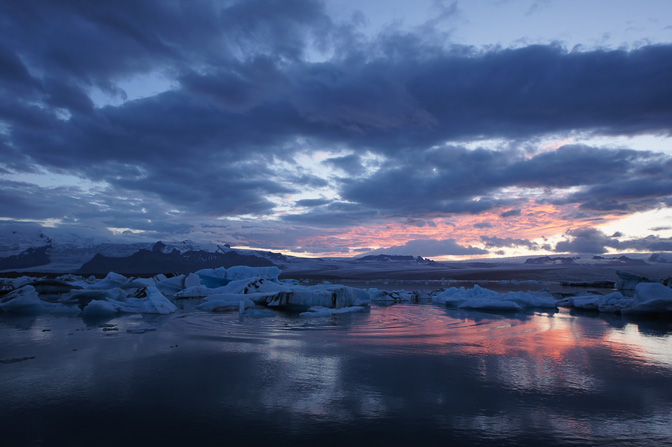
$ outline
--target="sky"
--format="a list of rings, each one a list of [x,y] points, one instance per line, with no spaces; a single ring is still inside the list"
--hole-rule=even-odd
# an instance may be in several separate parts
[[[144,1],[29,0],[0,3],[0,229],[42,226],[50,235],[71,234],[122,241],[193,240],[307,256],[349,257],[373,253],[407,254],[442,259],[512,256],[672,251],[672,4],[667,0],[480,0],[462,1],[246,0]]]

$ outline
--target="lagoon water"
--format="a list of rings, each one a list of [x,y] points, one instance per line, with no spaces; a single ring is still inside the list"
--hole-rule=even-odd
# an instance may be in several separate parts
[[[125,316],[104,322],[84,322],[79,318],[45,316],[20,318],[0,316],[0,437],[3,446],[72,446],[359,445],[633,446],[672,445],[672,324],[662,321],[630,321],[571,314],[565,310],[556,313],[496,314],[451,310],[433,305],[372,306],[368,312],[306,319],[290,313],[268,318],[242,318],[238,315],[185,311],[162,317]]]

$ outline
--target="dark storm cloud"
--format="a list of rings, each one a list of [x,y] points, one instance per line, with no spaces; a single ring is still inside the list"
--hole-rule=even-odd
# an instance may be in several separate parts
[[[581,229],[570,230],[565,234],[569,239],[557,243],[555,249],[558,252],[583,253],[596,254],[605,253],[608,247],[618,248],[619,241],[606,235],[602,232],[593,228]]]
[[[672,177],[666,173],[664,178],[653,176],[632,179],[622,178],[617,181],[592,186],[570,196],[567,201],[582,203],[581,208],[590,210],[632,212],[654,208],[659,205],[661,197],[672,196]]]
[[[351,154],[346,156],[338,157],[334,157],[323,161],[324,164],[340,169],[346,173],[350,175],[357,175],[362,174],[365,170],[360,156],[356,154]]]
[[[455,239],[446,239],[442,240],[432,239],[419,239],[415,240],[411,240],[402,245],[390,247],[373,251],[368,254],[410,255],[427,257],[455,255],[471,255],[488,254],[488,251],[472,246],[464,246],[457,243]]]
[[[86,191],[75,187],[40,187],[29,183],[4,180],[0,180],[0,217],[21,220],[37,220],[51,218],[60,220],[63,226],[76,228],[78,224],[86,226],[130,228],[143,231],[161,237],[173,234],[186,234],[193,228],[193,224],[177,222],[166,219],[155,219],[149,218],[166,214],[166,207],[148,197],[140,198],[136,192],[130,200],[123,191],[111,190]]]
[[[307,207],[313,207],[326,205],[332,202],[332,200],[326,199],[304,199],[296,202],[297,207],[298,206]]]
[[[519,209],[514,209],[512,210],[511,210],[501,213],[500,216],[502,218],[516,217],[521,216],[521,210]]]
[[[489,222],[480,222],[473,225],[476,228],[482,229],[487,228],[491,228],[494,226]]]
[[[556,243],[555,252],[583,253],[596,254],[605,253],[610,248],[619,250],[650,251],[672,251],[672,238],[662,238],[655,236],[649,236],[642,238],[621,240],[617,235],[608,236],[599,230],[592,228],[570,230],[565,234],[566,240]]]
[[[437,227],[436,223],[434,221],[421,219],[412,218],[408,218],[403,222],[405,226],[406,225],[417,227],[421,227],[420,228],[428,226],[429,227]]]
[[[526,239],[517,239],[508,237],[506,238],[502,238],[495,236],[480,236],[486,248],[514,247],[526,247],[531,250],[539,250],[539,245],[536,243]]]
[[[654,208],[664,199],[672,194],[666,179],[660,179],[656,167],[668,163],[670,159],[660,154],[630,150],[613,150],[574,145],[562,147],[552,152],[539,154],[530,158],[513,151],[469,150],[459,147],[443,147],[415,153],[407,158],[399,156],[370,177],[351,181],[342,186],[342,196],[350,201],[358,202],[391,214],[407,212],[428,213],[437,212],[476,213],[507,205],[511,200],[488,198],[500,188],[518,186],[545,188],[559,188],[578,187],[579,191],[555,202],[560,203],[577,203],[588,209],[599,211],[590,205],[598,201],[604,203],[608,200],[626,204],[633,200],[641,201],[632,205],[640,210]],[[519,208],[501,213],[503,218],[521,215]]]
[[[671,133],[672,116],[672,45],[645,46],[633,51],[600,49],[571,53],[556,45],[538,45],[515,49],[446,47],[428,44],[419,34],[388,31],[367,41],[353,23],[333,23],[319,2],[309,0],[156,2],[124,0],[120,2],[38,1],[1,3],[0,8],[0,120],[7,129],[0,133],[3,169],[26,171],[38,167],[85,176],[193,214],[226,215],[271,213],[273,204],[268,197],[329,185],[326,179],[287,172],[275,167],[277,160],[291,162],[297,153],[313,148],[351,155],[330,158],[325,163],[353,175],[364,175],[361,156],[368,152],[386,160],[375,175],[340,179],[341,201],[314,207],[310,214],[285,216],[285,221],[319,222],[323,225],[355,224],[363,219],[416,214],[475,213],[521,205],[514,200],[493,199],[493,191],[510,185],[549,188],[580,187],[569,199],[592,212],[653,208],[670,190],[665,173],[656,184],[658,192],[645,189],[649,179],[666,171],[655,165],[652,154],[574,146],[527,159],[514,151],[468,150],[458,147],[436,149],[446,141],[473,138],[531,138],[552,132],[587,131],[602,134]],[[94,107],[90,94],[94,88],[122,100],[127,94],[120,85],[133,77],[159,74],[176,83],[173,90],[118,106]],[[59,207],[41,207],[41,198],[9,188],[2,199],[27,213],[45,216]]]

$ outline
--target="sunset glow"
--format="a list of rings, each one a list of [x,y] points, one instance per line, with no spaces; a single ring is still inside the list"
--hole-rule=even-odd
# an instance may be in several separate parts
[[[582,2],[441,2],[378,2],[210,0],[183,7],[140,2],[117,7],[90,2],[83,6],[36,1],[22,9],[3,5],[0,93],[4,107],[0,112],[0,236],[45,229],[54,241],[67,234],[101,242],[195,241],[274,251],[310,257],[345,257],[384,252],[447,259],[540,255],[559,253],[590,254],[672,251],[672,234],[669,222],[672,203],[672,89],[672,39],[662,3],[653,0],[615,9],[605,0]]]

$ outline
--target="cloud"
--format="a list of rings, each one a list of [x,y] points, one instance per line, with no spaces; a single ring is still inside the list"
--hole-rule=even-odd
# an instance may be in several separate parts
[[[521,210],[519,209],[514,209],[512,210],[511,210],[501,213],[500,216],[502,218],[516,217],[521,216]]]
[[[578,229],[570,230],[566,233],[567,239],[556,244],[555,251],[558,252],[581,253],[596,254],[605,253],[608,247],[619,248],[619,241],[606,235],[602,232],[593,228],[586,228],[584,229]]]
[[[488,254],[488,251],[476,247],[468,246],[464,246],[457,243],[455,239],[445,239],[441,240],[433,239],[418,239],[411,240],[402,245],[390,247],[373,251],[368,254],[410,255],[415,256],[431,257],[453,255],[471,255]]]
[[[480,229],[491,228],[494,226],[489,222],[479,222],[473,225],[474,227]]]
[[[652,235],[641,238],[620,239],[623,235],[617,233],[612,236],[608,236],[599,230],[594,228],[568,230],[566,234],[566,240],[559,242],[555,248],[555,252],[584,253],[588,253],[595,254],[604,253],[610,248],[622,251],[630,250],[647,252],[654,251],[672,251],[672,238],[662,238]]]
[[[386,220],[418,225],[446,215],[492,212],[510,218],[530,200],[559,205],[578,205],[585,214],[630,213],[672,204],[672,185],[665,174],[672,168],[670,156],[648,152],[573,145],[542,153],[523,153],[515,143],[499,150],[473,149],[448,142],[484,139],[533,140],[551,134],[636,135],[641,133],[671,135],[672,124],[672,45],[645,45],[631,51],[600,49],[568,51],[558,44],[486,49],[445,45],[431,21],[415,31],[388,30],[368,38],[351,22],[337,22],[326,14],[323,3],[314,0],[217,2],[208,0],[164,2],[125,0],[114,3],[35,0],[27,4],[1,3],[0,86],[0,175],[45,171],[73,175],[105,184],[108,190],[92,192],[74,188],[45,189],[29,183],[4,182],[0,202],[9,218],[66,218],[182,234],[190,229],[183,221],[161,226],[171,208],[197,221],[226,216],[270,216],[276,211],[278,197],[337,185],[333,201],[298,200],[297,205],[311,208],[280,217],[282,223],[326,228]],[[318,152],[327,154],[316,171],[299,171],[296,161],[302,154]],[[503,189],[541,189],[549,194],[508,196]],[[151,94],[153,78],[167,78],[169,90]],[[458,2],[441,8],[441,20],[459,15]],[[131,85],[141,79],[149,84],[141,97],[133,97]],[[566,244],[582,248],[591,238],[570,236]],[[314,173],[324,169],[338,169],[339,175],[327,178]],[[148,212],[135,211],[130,204],[141,204]],[[369,157],[376,159],[376,170],[370,172]],[[101,97],[114,101],[102,107]]]
[[[503,238],[495,236],[479,236],[484,243],[487,248],[514,247],[526,247],[531,250],[538,250],[540,246],[536,243],[526,239],[518,239],[507,237],[508,238]]]
[[[347,156],[338,157],[334,157],[323,161],[322,163],[335,167],[341,170],[350,175],[358,175],[364,173],[365,169],[362,163],[361,157],[356,154],[345,155]]]
[[[297,207],[298,206],[307,207],[314,207],[326,205],[332,202],[332,200],[326,199],[304,199],[296,202]]]
[[[557,195],[549,194],[545,200],[555,204],[577,203],[583,209],[599,213],[613,210],[613,206],[598,208],[591,205],[599,201],[604,203],[608,200],[633,209],[642,210],[656,207],[672,193],[658,172],[658,167],[671,163],[671,158],[661,154],[623,149],[604,149],[578,145],[567,145],[552,152],[542,153],[529,157],[516,151],[472,150],[455,146],[430,149],[390,158],[387,164],[369,177],[350,180],[342,185],[341,194],[345,199],[363,204],[389,214],[418,213],[480,213],[498,207],[503,208],[517,203],[516,199],[494,198],[502,188],[512,187],[545,188],[549,193],[557,190]],[[520,216],[518,208],[500,214],[502,218]],[[566,194],[564,189],[575,187],[576,193]]]

